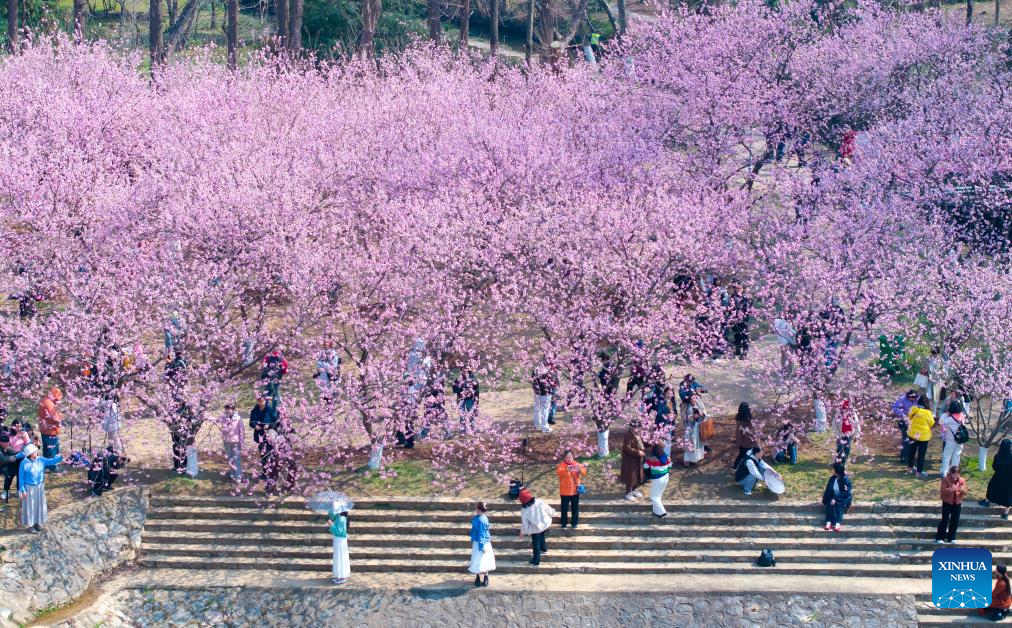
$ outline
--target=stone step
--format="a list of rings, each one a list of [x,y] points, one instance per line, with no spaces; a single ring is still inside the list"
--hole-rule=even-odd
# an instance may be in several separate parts
[[[151,520],[192,520],[207,519],[232,522],[239,521],[270,523],[301,522],[319,522],[325,520],[322,514],[306,510],[265,511],[233,509],[225,507],[163,507],[151,509],[147,517]],[[608,523],[636,523],[644,525],[669,525],[673,520],[678,525],[693,525],[697,524],[737,526],[742,524],[742,518],[733,514],[670,510],[667,520],[658,520],[650,516],[649,506],[643,505],[638,512],[622,513],[600,512],[581,508],[580,519],[583,524]],[[363,510],[356,508],[353,515],[356,522],[379,522],[393,520],[405,523],[416,522],[452,522],[469,526],[469,516],[458,511],[397,511]],[[912,527],[936,526],[941,514],[899,513],[873,514],[847,515],[845,523],[850,526],[885,524]],[[750,524],[776,525],[813,523],[820,524],[824,521],[821,512],[773,513],[758,511],[748,517]],[[961,517],[960,523],[961,529],[980,527],[1005,527],[1012,533],[1012,523],[983,514],[969,514]],[[489,514],[492,525],[518,524],[520,519],[519,508],[511,512]]]
[[[591,537],[601,535],[635,537],[699,536],[733,538],[807,538],[827,535],[820,525],[752,525],[735,527],[720,525],[680,525],[677,517],[668,517],[658,523],[651,522],[632,525],[611,522],[580,526],[578,534]],[[206,520],[162,520],[152,519],[144,526],[147,532],[176,530],[196,532],[206,531],[237,532],[265,531],[265,525],[230,519]],[[834,537],[847,538],[858,536],[890,539],[901,538],[926,539],[935,537],[933,526],[850,526],[845,523],[841,532],[833,533]],[[368,532],[376,534],[394,534],[410,529],[430,535],[460,536],[468,534],[469,527],[465,521],[457,524],[437,522],[423,522],[414,527],[406,526],[405,522],[389,519],[382,522],[368,523]],[[968,527],[960,530],[960,539],[965,542],[1009,539],[1008,531],[1003,528]],[[268,531],[277,535],[314,533],[327,528],[321,516],[320,523],[289,523],[270,527]],[[517,535],[520,527],[516,524],[492,528],[495,536]],[[354,518],[351,526],[356,527]]]
[[[835,549],[854,551],[904,551],[919,550],[933,552],[938,546],[930,539],[901,539],[890,541],[874,538],[840,537],[834,533],[812,538],[766,538],[730,539],[726,537],[702,537],[651,539],[631,538],[627,536],[604,536],[588,537],[580,533],[566,533],[554,528],[549,536],[550,541],[571,550],[650,549],[661,547],[671,549],[700,550],[733,546],[737,548],[755,550],[769,547],[775,550],[805,548],[814,550]],[[143,538],[144,546],[219,544],[236,547],[247,546],[282,547],[331,547],[331,535],[324,529],[318,528],[309,533],[280,535],[270,531],[248,532],[244,533],[163,531],[146,533]],[[365,547],[428,548],[441,548],[460,541],[443,536],[362,533],[353,527],[352,534],[355,544]],[[529,539],[515,536],[494,536],[495,547],[529,547]],[[989,548],[995,553],[1012,549],[1012,541],[977,543],[973,546]]]
[[[978,615],[966,615],[964,610],[962,615],[940,616],[928,615],[924,616],[917,614],[917,625],[926,627],[935,626],[971,626],[977,624],[987,624],[992,626],[996,623],[985,617]]]
[[[554,561],[570,563],[601,563],[624,562],[653,563],[697,562],[749,562],[757,558],[759,550],[750,548],[685,550],[672,548],[575,550],[553,542],[549,545]],[[181,544],[166,545],[150,544],[145,541],[141,550],[161,556],[220,557],[259,559],[329,559],[332,555],[330,545],[293,546],[284,548],[236,546],[225,543]],[[820,563],[931,564],[931,551],[912,552],[864,551],[836,549],[777,550],[776,556],[779,563]],[[420,548],[405,545],[400,554],[408,550],[413,561],[457,561],[470,549],[464,544],[458,547]],[[356,537],[350,547],[352,559],[381,560],[391,557],[394,548],[366,545]],[[530,547],[494,543],[497,558],[530,558]],[[996,554],[995,559],[1006,561],[1012,558],[1012,554]]]
[[[956,609],[945,609],[936,607],[932,602],[930,594],[919,594],[914,596],[919,626],[943,626],[968,625],[980,623],[995,624],[988,617],[980,616],[976,610]]]
[[[599,575],[618,574],[672,574],[683,573],[756,574],[760,572],[774,572],[780,574],[879,577],[893,578],[898,577],[927,578],[930,574],[930,565],[889,565],[837,563],[788,563],[772,568],[760,568],[749,562],[636,563],[632,562],[584,563],[567,564],[553,561],[551,551],[539,566],[531,566],[525,560],[498,560],[496,573],[509,574],[592,573]],[[332,560],[240,558],[194,557],[179,557],[145,553],[138,562],[145,567],[158,569],[249,570],[265,569],[283,571],[323,573],[331,572]],[[352,572],[435,573],[459,574],[466,577],[467,559],[465,554],[452,561],[415,561],[402,558],[375,560],[357,560],[352,563]]]
[[[818,513],[825,509],[820,503],[812,502],[764,501],[744,498],[738,501],[700,502],[679,500],[665,501],[667,507],[677,510],[682,509],[710,513],[742,513],[751,515],[756,512],[783,512],[788,513],[807,512]],[[280,502],[268,502],[247,497],[221,496],[200,497],[192,496],[152,496],[150,503],[151,508],[221,506],[248,509],[304,510],[305,499],[293,498]],[[393,497],[389,498],[364,498],[355,500],[357,510],[408,510],[421,511],[440,510],[469,513],[473,511],[474,500],[447,498],[418,499]],[[874,513],[918,513],[937,514],[940,509],[939,502],[856,502],[849,510],[849,514]],[[583,497],[580,508],[602,512],[637,512],[649,503],[645,497],[639,502],[628,502],[622,499],[596,499]],[[516,500],[488,500],[490,512],[519,508]],[[963,512],[967,514],[975,512],[998,514],[998,509],[983,509],[974,502],[966,502]],[[560,505],[556,495],[544,499],[557,510]]]

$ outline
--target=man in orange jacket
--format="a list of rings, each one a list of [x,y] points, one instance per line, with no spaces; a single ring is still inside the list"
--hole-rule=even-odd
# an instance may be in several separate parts
[[[568,515],[571,509],[572,517],[572,526],[574,530],[578,527],[579,509],[579,489],[582,477],[586,476],[587,472],[586,466],[575,461],[571,450],[565,450],[564,459],[556,468],[560,483],[561,511],[561,528],[566,528],[569,522]]]
[[[59,435],[63,417],[57,407],[57,403],[63,398],[62,392],[57,387],[53,387],[42,400],[38,408],[38,421],[42,444],[42,456],[46,458],[56,457],[60,452]]]

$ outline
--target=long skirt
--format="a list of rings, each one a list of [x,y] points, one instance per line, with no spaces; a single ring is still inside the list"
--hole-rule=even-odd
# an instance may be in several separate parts
[[[333,537],[333,561],[332,578],[346,579],[351,575],[350,562],[348,546],[346,537]]]
[[[31,486],[21,487],[26,491],[26,495],[21,499],[21,522],[24,527],[30,527],[37,524],[41,525],[47,521],[48,515],[44,484],[39,484]]]
[[[705,450],[699,436],[699,422],[695,422],[685,429],[686,448],[684,449],[683,462],[688,463],[698,463],[703,459]]]
[[[653,514],[660,516],[667,513],[662,503],[662,499],[663,493],[668,483],[669,475],[665,474],[663,477],[652,479],[651,483],[650,496]]]
[[[468,571],[475,574],[485,573],[494,571],[496,567],[494,554],[491,542],[487,543],[483,552],[479,550],[479,545],[477,541],[472,541],[472,552],[470,564]]]

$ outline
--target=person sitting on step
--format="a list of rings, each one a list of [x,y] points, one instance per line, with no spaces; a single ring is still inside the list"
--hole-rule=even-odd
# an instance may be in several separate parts
[[[999,563],[996,567],[996,573],[997,577],[992,594],[992,601],[989,607],[979,609],[979,615],[985,615],[990,614],[990,619],[997,621],[1003,620],[1007,616],[1012,605],[1012,588],[1007,574],[1007,566]]]

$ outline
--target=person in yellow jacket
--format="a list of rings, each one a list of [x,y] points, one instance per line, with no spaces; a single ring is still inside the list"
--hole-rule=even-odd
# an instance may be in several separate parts
[[[920,477],[924,478],[928,476],[924,471],[924,461],[928,445],[932,435],[931,430],[935,423],[934,416],[931,410],[931,399],[926,395],[920,395],[916,406],[911,407],[908,413],[908,428],[907,435],[910,440],[907,463],[910,472],[915,473]]]

